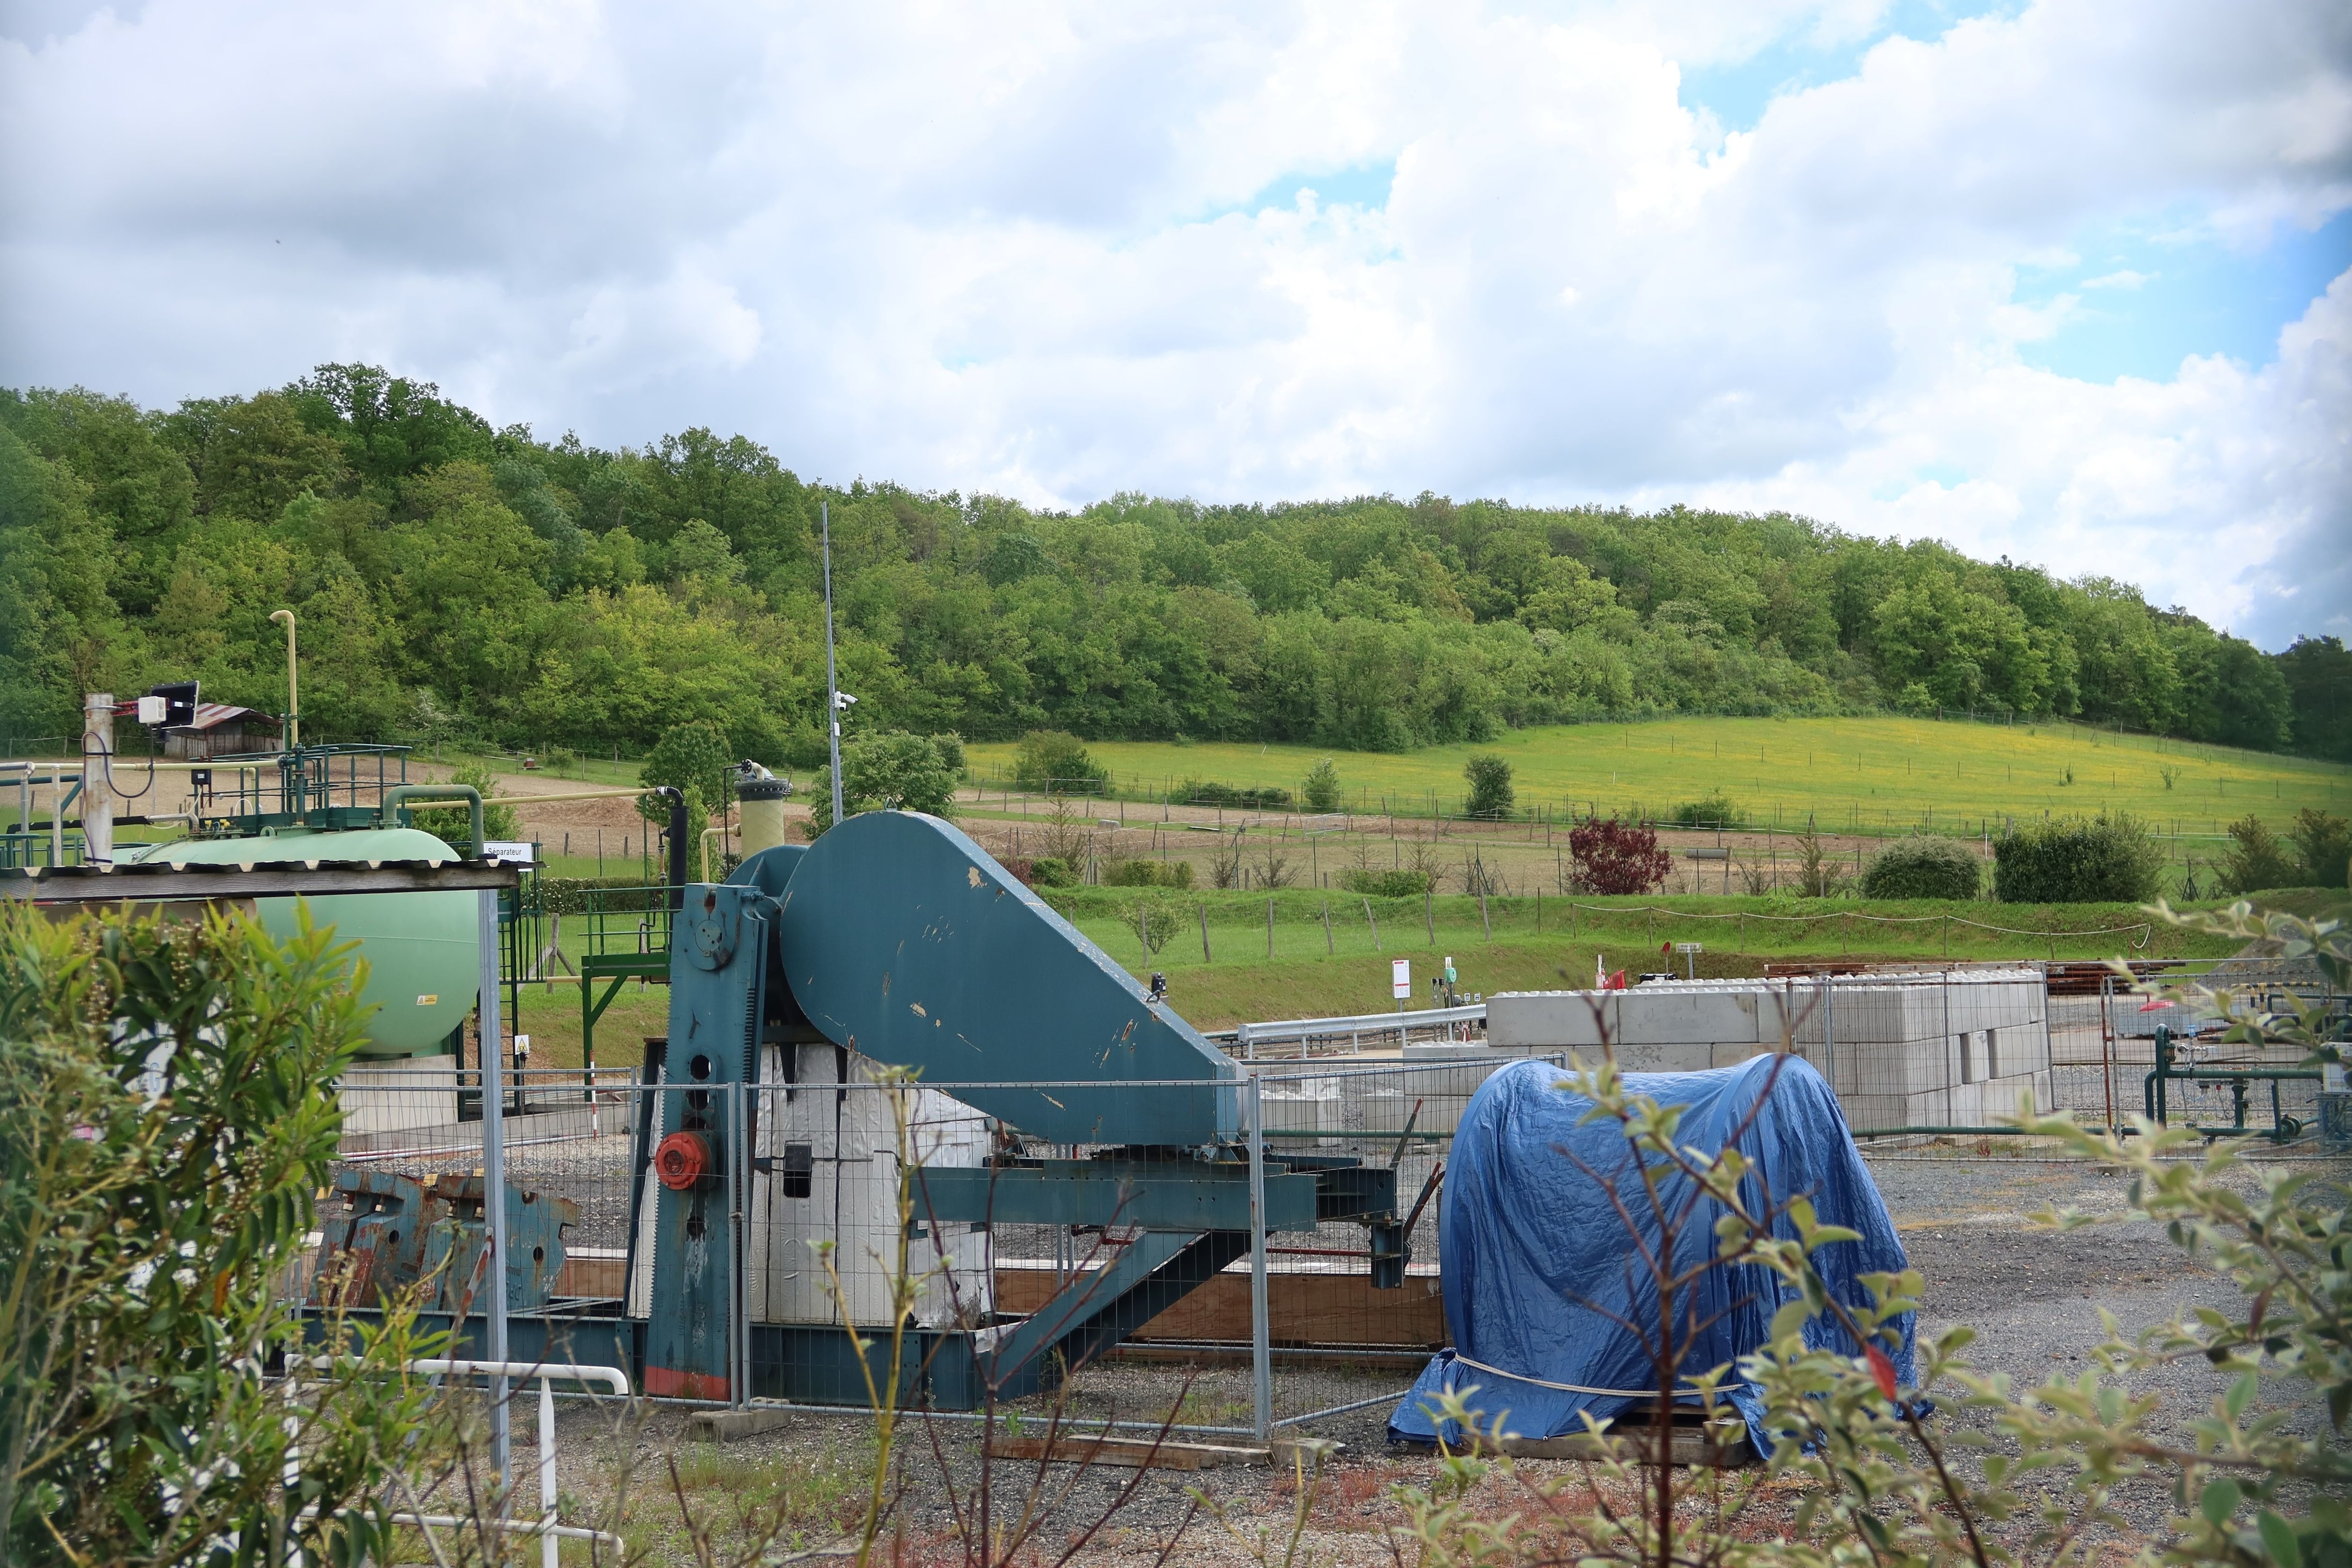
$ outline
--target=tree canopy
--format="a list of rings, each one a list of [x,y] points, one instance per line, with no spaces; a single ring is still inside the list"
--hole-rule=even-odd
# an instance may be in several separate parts
[[[1507,726],[1676,712],[1812,713],[1955,710],[2079,718],[2233,745],[2352,756],[2352,657],[2335,637],[2306,637],[2276,658],[2106,578],[2063,582],[2033,566],[1975,561],[1941,543],[1868,540],[1799,517],[1375,497],[1274,505],[1213,505],[1129,493],[1067,513],[985,496],[804,481],[753,440],[698,428],[613,451],[491,425],[425,384],[362,365],[325,365],[284,388],[152,410],[80,389],[0,390],[0,730],[25,737],[71,732],[83,692],[199,678],[208,697],[273,710],[283,703],[280,647],[268,614],[290,605],[303,626],[305,734],[322,739],[441,738],[642,753],[678,723],[710,725],[730,756],[814,766],[825,755],[817,505],[831,504],[843,689],[860,697],[850,729],[1001,739],[1048,728],[1083,738],[1261,738],[1376,751],[1486,739]]]

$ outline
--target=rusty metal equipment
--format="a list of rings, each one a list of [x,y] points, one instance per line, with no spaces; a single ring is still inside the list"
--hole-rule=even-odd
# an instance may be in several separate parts
[[[350,1168],[338,1173],[333,1191],[346,1202],[344,1212],[326,1218],[309,1299],[313,1307],[373,1307],[380,1300],[424,1285],[421,1310],[465,1318],[483,1294],[488,1251],[484,1177],[445,1173],[423,1181],[393,1172]],[[570,1198],[505,1184],[509,1258],[507,1268],[508,1301],[513,1310],[537,1311],[550,1305],[564,1263],[564,1228],[578,1222],[578,1207]]]

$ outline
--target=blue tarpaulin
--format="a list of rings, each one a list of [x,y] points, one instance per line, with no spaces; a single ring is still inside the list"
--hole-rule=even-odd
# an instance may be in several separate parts
[[[1580,1125],[1592,1102],[1567,1087],[1561,1068],[1534,1060],[1495,1072],[1465,1108],[1445,1173],[1441,1231],[1441,1276],[1454,1346],[1433,1359],[1390,1419],[1391,1438],[1407,1442],[1457,1441],[1463,1434],[1450,1422],[1442,1434],[1430,1408],[1443,1391],[1459,1390],[1485,1425],[1506,1414],[1508,1433],[1535,1439],[1583,1432],[1582,1412],[1605,1420],[1648,1401],[1658,1382],[1651,1347],[1626,1322],[1655,1338],[1658,1291],[1609,1192],[1610,1185],[1654,1248],[1660,1236],[1624,1136],[1613,1119]],[[1860,1241],[1832,1243],[1815,1253],[1815,1263],[1834,1297],[1857,1307],[1873,1300],[1859,1276],[1907,1268],[1901,1243],[1827,1083],[1801,1058],[1764,1057],[1707,1072],[1625,1075],[1627,1091],[1684,1109],[1676,1142],[1708,1152],[1736,1142],[1752,1167],[1748,1203],[1810,1198],[1819,1221],[1859,1232]],[[1684,1354],[1679,1378],[1729,1365],[1724,1388],[1761,1453],[1769,1450],[1759,1398],[1738,1381],[1737,1362],[1766,1343],[1775,1311],[1795,1294],[1759,1266],[1709,1269],[1677,1305],[1678,1321],[1712,1319]],[[1713,1254],[1720,1205],[1704,1197],[1678,1234],[1677,1272]],[[1819,1317],[1807,1328],[1808,1343],[1862,1353],[1835,1321]],[[1906,1316],[1895,1369],[1906,1387],[1913,1381],[1912,1321]],[[1688,1199],[1691,1184],[1676,1173],[1663,1184],[1670,1214]]]

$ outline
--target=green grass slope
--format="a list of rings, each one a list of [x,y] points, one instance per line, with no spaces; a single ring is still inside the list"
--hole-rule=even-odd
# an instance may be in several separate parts
[[[1519,805],[1654,816],[1720,790],[1754,822],[1800,826],[1812,814],[1825,829],[1906,832],[1924,822],[1970,833],[2011,816],[2067,816],[2117,806],[2148,817],[2163,833],[2213,834],[2250,811],[2281,824],[2304,806],[2352,812],[2352,767],[2052,723],[2007,725],[1882,717],[1812,719],[1684,718],[1623,725],[1545,726],[1507,732],[1486,744],[1436,747],[1402,754],[1348,752],[1280,744],[1090,742],[1120,791],[1145,799],[1190,777],[1242,786],[1277,785],[1295,791],[1318,758],[1333,756],[1352,809],[1421,814],[1460,810],[1464,765],[1472,753],[1494,752],[1513,763]],[[990,742],[968,748],[976,776],[984,783],[1010,779],[1014,746]]]

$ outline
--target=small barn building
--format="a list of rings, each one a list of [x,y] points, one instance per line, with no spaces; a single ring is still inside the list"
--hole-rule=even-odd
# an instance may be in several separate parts
[[[242,706],[206,702],[197,704],[193,723],[166,729],[163,733],[165,753],[171,757],[201,761],[222,757],[275,752],[278,748],[281,722],[278,717]]]

